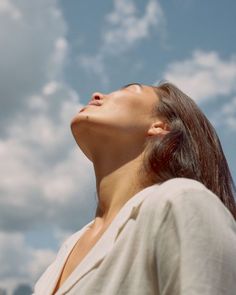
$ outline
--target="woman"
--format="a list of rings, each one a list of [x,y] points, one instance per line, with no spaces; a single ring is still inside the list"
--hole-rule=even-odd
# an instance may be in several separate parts
[[[194,294],[234,295],[236,288],[236,208],[234,198],[234,184],[218,138],[212,126],[193,101],[175,86],[169,83],[153,86],[133,83],[109,94],[94,93],[90,102],[72,119],[71,129],[76,142],[87,157],[93,162],[96,179],[98,202],[95,219],[66,240],[60,250],[56,259],[45,272],[35,286],[35,295],[60,294],[100,294],[104,295],[131,294],[189,295]]]

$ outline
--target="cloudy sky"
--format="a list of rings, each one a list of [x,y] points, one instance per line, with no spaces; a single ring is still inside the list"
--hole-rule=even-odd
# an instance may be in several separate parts
[[[90,98],[94,91],[108,92],[130,82],[153,84],[166,79],[176,84],[196,101],[214,125],[219,135],[235,181],[236,179],[236,53],[235,34],[236,20],[235,16],[236,2],[232,0],[225,2],[218,0],[201,1],[193,0],[112,0],[95,1],[89,0],[42,0],[38,1],[26,0],[0,0],[0,188],[0,287],[12,288],[16,284],[23,282],[34,283],[47,266],[54,258],[59,247],[66,237],[80,228],[92,219],[96,206],[96,192],[92,166],[75,144],[70,131],[70,119]]]

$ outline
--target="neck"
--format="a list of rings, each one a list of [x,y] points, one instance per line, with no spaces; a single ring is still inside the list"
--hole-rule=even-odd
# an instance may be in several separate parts
[[[146,180],[144,182],[145,177],[141,172],[142,154],[136,155],[136,157],[129,157],[126,153],[126,157],[122,159],[114,156],[93,161],[95,170],[96,180],[97,193],[98,197],[98,203],[95,220],[94,221],[93,228],[99,230],[106,227],[114,218],[126,202],[142,189],[149,185]]]

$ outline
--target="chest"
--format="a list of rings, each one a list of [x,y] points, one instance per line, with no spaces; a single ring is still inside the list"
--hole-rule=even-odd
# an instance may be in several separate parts
[[[87,272],[83,279],[73,285],[68,294],[72,295],[85,294],[102,294],[106,295],[115,294],[158,294],[156,289],[157,283],[153,281],[154,277],[153,273],[155,269],[153,266],[154,260],[154,251],[151,250],[152,242],[147,234],[148,229],[140,230],[141,228],[135,226],[134,222],[130,220],[123,229],[109,251],[103,259],[101,263],[91,271]]]
[[[89,231],[86,231],[75,245],[71,251],[65,263],[53,293],[54,295],[56,292],[64,282],[70,275],[75,269],[75,268],[79,266],[81,262],[97,242],[100,238],[102,236],[103,232],[99,232],[98,234],[95,234],[88,230]]]

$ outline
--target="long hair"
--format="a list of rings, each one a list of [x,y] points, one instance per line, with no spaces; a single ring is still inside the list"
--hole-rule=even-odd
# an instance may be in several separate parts
[[[171,83],[165,82],[157,86],[152,86],[158,96],[159,100],[153,111],[153,116],[159,116],[168,124],[170,131],[164,137],[157,139],[153,137],[148,138],[146,145],[146,151],[144,161],[144,168],[154,183],[160,183],[175,177],[182,177],[194,179],[202,183],[209,189],[216,194],[236,219],[236,206],[234,197],[235,193],[235,186],[219,139],[212,125],[193,100]]]

